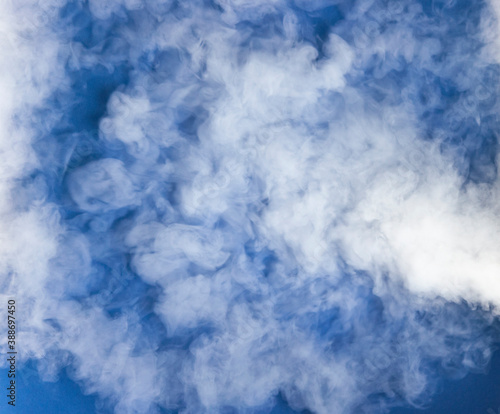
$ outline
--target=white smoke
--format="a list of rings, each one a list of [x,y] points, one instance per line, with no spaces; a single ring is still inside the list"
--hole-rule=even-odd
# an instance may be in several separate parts
[[[62,367],[72,366],[74,378],[87,393],[95,393],[118,413],[149,413],[161,407],[186,413],[217,412],[223,407],[269,410],[280,391],[292,408],[321,413],[347,413],[370,408],[369,396],[383,394],[373,409],[390,408],[402,399],[419,406],[433,393],[431,362],[437,361],[443,372],[460,379],[469,369],[484,369],[491,355],[492,338],[480,335],[500,306],[499,185],[495,163],[477,167],[485,180],[471,180],[457,168],[455,153],[443,151],[447,125],[437,139],[427,140],[414,99],[419,85],[403,84],[397,93],[382,81],[404,66],[446,76],[465,64],[470,70],[461,77],[463,91],[474,89],[473,99],[460,98],[458,117],[469,117],[481,124],[478,107],[494,93],[477,87],[471,76],[492,62],[455,49],[447,66],[435,58],[445,47],[438,36],[421,39],[409,24],[437,25],[423,16],[421,4],[386,8],[364,1],[347,13],[350,37],[333,28],[320,48],[300,39],[306,29],[297,10],[281,2],[220,1],[217,7],[149,1],[89,2],[89,18],[95,19],[92,36],[110,29],[111,37],[89,46],[75,39],[73,28],[58,23],[64,3],[5,3],[1,19],[0,84],[4,93],[1,104],[0,227],[1,300],[16,296],[19,304],[21,360],[36,359],[42,380],[55,380]],[[76,101],[82,97],[71,95],[71,71],[103,66],[111,74],[121,59],[130,65],[130,80],[112,93],[99,124],[99,154],[72,168],[69,161],[78,142],[42,141],[65,122],[64,92]],[[481,38],[493,49],[496,19],[483,12]],[[68,154],[59,170],[41,162],[66,146]],[[274,29],[256,36],[251,25],[267,17],[276,19]],[[374,55],[381,61],[363,83],[352,80],[362,75]],[[298,2],[296,6],[311,13],[326,6],[324,1]],[[378,100],[363,89],[374,78],[377,89]],[[28,185],[20,184],[39,170],[44,171]],[[435,105],[439,94],[429,93],[428,106]],[[67,191],[60,206],[54,194]],[[379,22],[395,21],[385,29]],[[83,141],[84,131],[74,132]]]

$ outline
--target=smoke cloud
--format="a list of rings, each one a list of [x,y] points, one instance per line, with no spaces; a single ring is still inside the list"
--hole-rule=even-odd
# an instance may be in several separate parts
[[[100,413],[270,413],[280,399],[292,409],[320,414],[387,412],[400,405],[426,406],[443,380],[486,371],[499,336],[500,282],[500,181],[498,177],[499,85],[498,4],[483,1],[283,0],[228,0],[176,2],[172,0],[52,1],[25,0],[1,4],[0,123],[0,300],[15,297],[19,304],[20,361],[34,361],[43,380],[55,381],[65,367],[84,392],[96,394]],[[7,350],[7,340],[1,337],[1,350]]]

